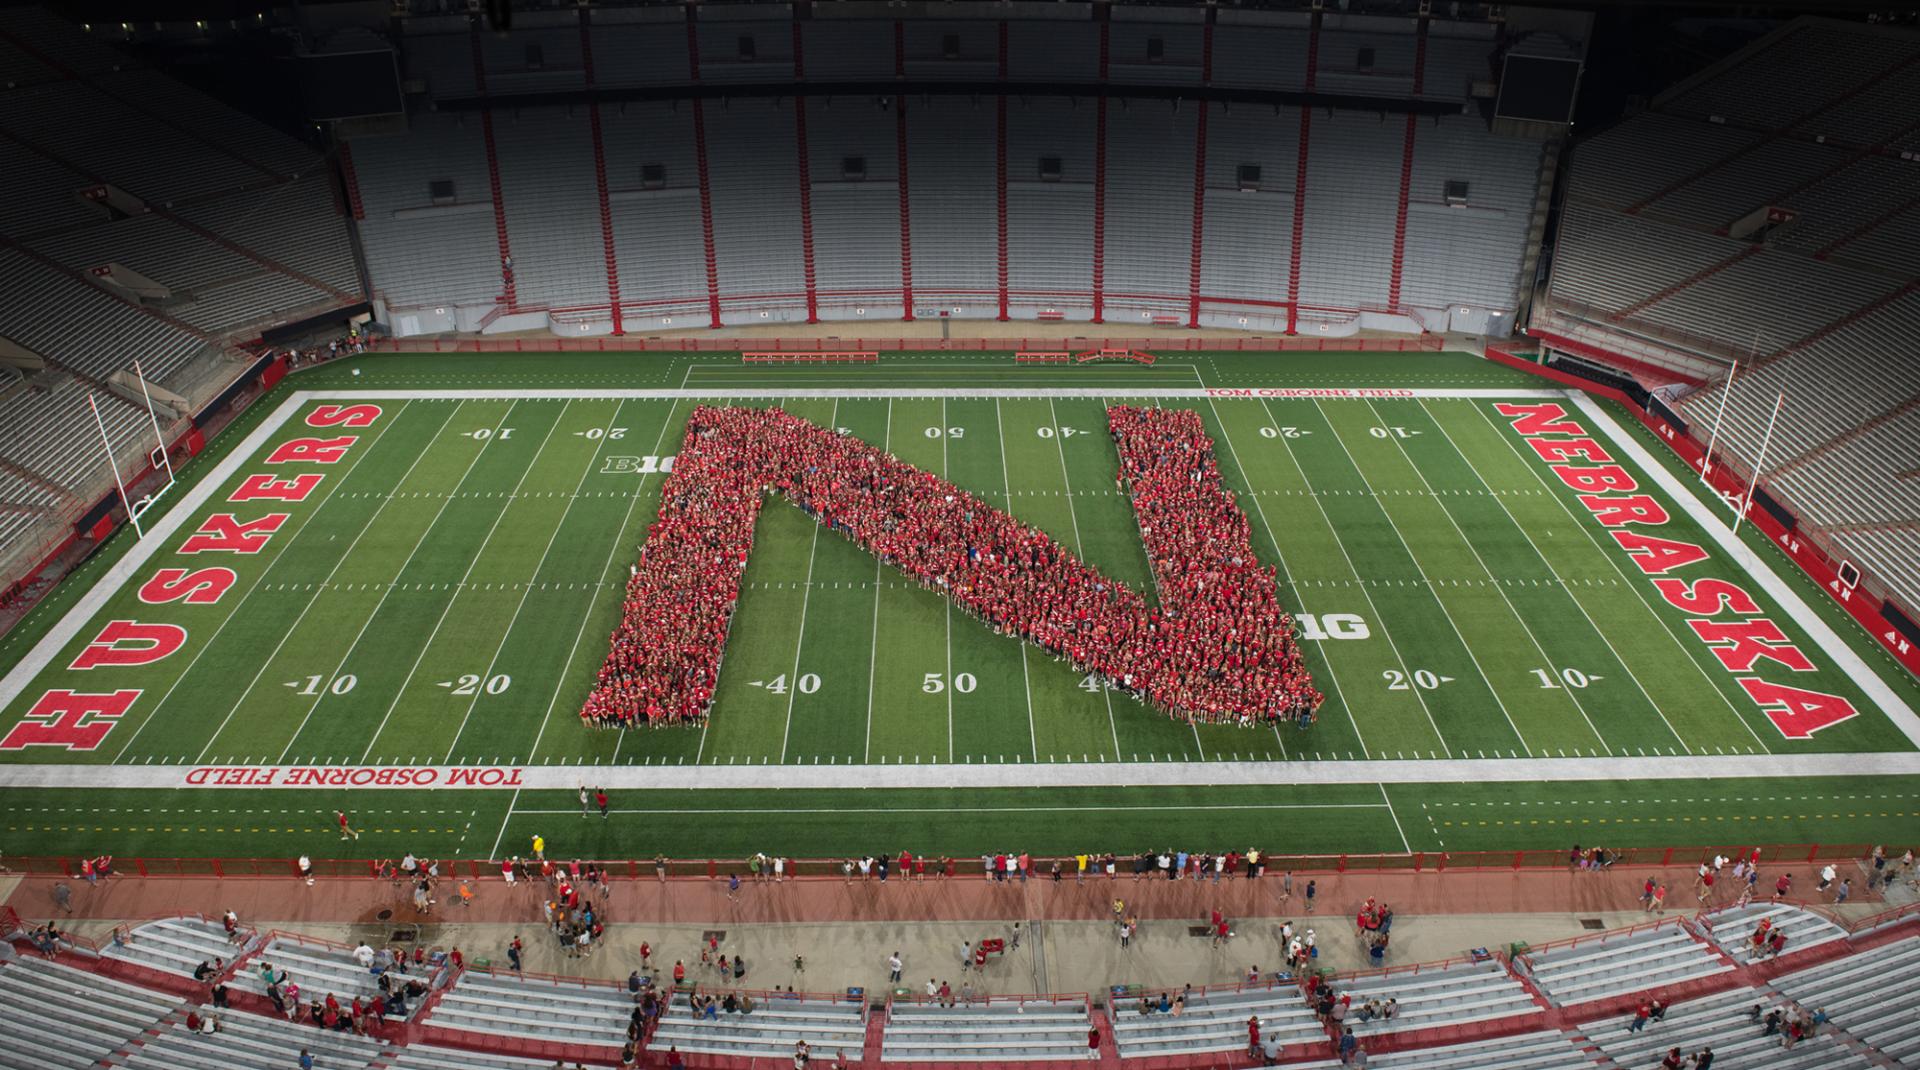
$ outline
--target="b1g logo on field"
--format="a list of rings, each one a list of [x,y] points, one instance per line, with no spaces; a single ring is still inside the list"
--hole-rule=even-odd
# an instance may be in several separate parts
[[[603,466],[598,473],[608,475],[672,473],[676,455],[654,456],[607,455],[603,457]]]

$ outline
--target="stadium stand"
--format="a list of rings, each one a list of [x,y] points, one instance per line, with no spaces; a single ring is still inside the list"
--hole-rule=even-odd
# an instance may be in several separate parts
[[[153,436],[135,387],[124,400],[111,382],[139,360],[148,380],[187,400],[187,410],[160,412],[168,440],[185,433],[185,419],[244,373],[251,361],[234,347],[269,328],[355,305],[365,299],[349,225],[338,203],[332,161],[295,139],[176,82],[42,8],[0,7],[0,182],[8,191],[0,213],[0,337],[34,358],[21,389],[0,397],[0,469],[74,491],[71,497],[0,498],[34,508],[0,516],[0,573],[15,578],[69,532],[71,522],[113,488],[85,399],[96,394],[113,453],[126,473],[142,474]]]
[[[234,977],[230,984],[237,989],[263,995],[267,987],[262,977],[262,969],[270,965],[277,975],[284,971],[292,983],[299,985],[301,1001],[308,1002],[333,994],[343,1005],[355,997],[368,998],[379,995],[378,976],[355,961],[352,947],[289,933],[275,933]],[[426,980],[427,972],[416,967],[412,974],[395,973],[396,980]]]
[[[137,926],[128,934],[129,939],[104,945],[101,952],[103,956],[183,976],[191,976],[200,963],[223,958],[229,965],[246,947],[229,941],[221,924],[195,915],[156,920]],[[243,930],[243,935],[251,938],[251,932]]]
[[[1787,904],[1757,904],[1728,908],[1703,915],[1701,921],[1715,943],[1737,962],[1747,965],[1760,960],[1752,939],[1754,933],[1764,923],[1769,934],[1784,933],[1786,939],[1785,950],[1795,952],[1845,938],[1846,930],[1821,915]]]
[[[1676,918],[1645,928],[1629,929],[1528,952],[1515,961],[1555,1005],[1568,1006],[1697,979],[1733,969],[1693,936],[1680,919]]]
[[[92,1067],[134,1038],[174,1016],[180,1000],[38,958],[17,957],[0,966],[0,1001],[10,1008],[32,1008],[32,1014],[0,1013],[0,1066],[13,1070],[45,1070],[56,1067]]]
[[[469,1050],[414,1044],[400,1049],[392,1054],[388,1066],[393,1070],[551,1070],[551,1061],[489,1054]]]
[[[389,1044],[344,1033],[305,1026],[292,1027],[268,1017],[242,1013],[223,1013],[199,1007],[197,1013],[219,1016],[219,1032],[211,1035],[189,1031],[177,1017],[166,1029],[134,1046],[111,1063],[135,1070],[278,1070],[298,1066],[302,1049],[314,1055],[316,1069],[351,1070],[389,1065],[385,1060],[394,1049]]]
[[[1920,938],[1909,938],[1777,978],[1773,986],[1805,1007],[1824,1010],[1837,1025],[1884,1053],[1898,1065],[1907,1065],[1920,1058]]]
[[[1576,1066],[1588,1066],[1590,1062],[1563,1033],[1555,1031],[1527,1033],[1450,1046],[1389,1052],[1370,1057],[1367,1065],[1394,1070],[1555,1070]]]
[[[1395,968],[1337,983],[1335,989],[1351,995],[1354,1003],[1396,1001],[1399,1012],[1393,1017],[1361,1021],[1350,1015],[1347,1024],[1361,1037],[1419,1029],[1457,1026],[1503,1018],[1539,1014],[1541,1009],[1523,985],[1496,959],[1480,962],[1467,961],[1409,968]]]
[[[949,1008],[933,1002],[894,1002],[889,1008],[883,1036],[882,1058],[886,1061],[967,1062],[1050,1061],[1064,1059],[1086,1059],[1089,1004],[1085,996],[1058,996],[1049,998],[1002,997]]]
[[[759,999],[751,1013],[719,1014],[713,1019],[695,1018],[687,992],[677,992],[649,1040],[650,1049],[677,1046],[681,1052],[752,1057],[791,1057],[797,1041],[804,1040],[819,1053],[859,1050],[865,1041],[864,1004],[849,999],[767,995]]]
[[[1909,154],[1917,141],[1909,110],[1893,104],[1920,90],[1920,36],[1912,30],[1802,17],[1654,99],[1651,106],[1576,145],[1549,286],[1531,316],[1534,328],[1711,383],[1669,401],[1698,428],[1719,424],[1719,449],[1747,473],[1757,462],[1777,395],[1788,395],[1764,464],[1768,488],[1797,515],[1803,533],[1836,560],[1852,560],[1902,605],[1920,606],[1920,489],[1909,472],[1920,436],[1920,372],[1890,355],[1920,344],[1920,214],[1913,198]],[[1738,359],[1741,371],[1730,392],[1724,388],[1728,364]]]
[[[1866,1067],[1874,1064],[1863,1054],[1845,1048],[1831,1032],[1816,1035],[1788,1048],[1779,1034],[1767,1034],[1763,1025],[1749,1021],[1751,1009],[1758,1004],[1763,1014],[1777,1008],[1793,1009],[1778,997],[1745,987],[1712,996],[1671,1005],[1661,1020],[1650,1021],[1637,1032],[1630,1029],[1635,1015],[1627,1013],[1584,1024],[1581,1031],[1616,1065],[1624,1067],[1655,1066],[1669,1049],[1677,1047],[1687,1056],[1709,1045],[1715,1052],[1717,1062],[1763,1070],[1794,1070],[1835,1067]]]
[[[1304,1004],[1298,986],[1289,981],[1270,988],[1202,990],[1187,996],[1185,1009],[1179,1016],[1157,1013],[1143,1014],[1137,1006],[1118,1001],[1111,1010],[1116,1045],[1123,1058],[1158,1057],[1182,1054],[1244,1050],[1247,1046],[1247,1021],[1250,1016],[1259,1018],[1263,1036],[1285,1046],[1327,1041],[1327,1032]]]
[[[361,225],[376,293],[398,332],[546,329],[568,335],[612,330],[614,278],[622,317],[665,327],[690,314],[698,325],[871,318],[942,309],[955,316],[1186,323],[1289,328],[1302,316],[1320,333],[1349,333],[1369,324],[1412,331],[1464,318],[1505,330],[1545,180],[1545,139],[1488,132],[1485,121],[1454,115],[1498,47],[1490,21],[1427,19],[1427,78],[1415,76],[1420,30],[1407,18],[1330,17],[1319,32],[1327,110],[1301,143],[1299,109],[1054,92],[980,93],[994,79],[1072,87],[1105,76],[1114,84],[1150,87],[1199,83],[1209,53],[1213,84],[1236,90],[1298,90],[1315,30],[1285,13],[1233,12],[1212,32],[1201,22],[1140,7],[1109,23],[1009,8],[1004,47],[995,22],[905,18],[896,58],[892,24],[855,15],[791,22],[741,12],[686,28],[673,19],[586,25],[562,45],[569,15],[559,10],[477,42],[465,17],[420,13],[398,23],[405,67],[427,90],[411,102],[409,137],[358,139],[354,166],[368,210]],[[792,93],[752,92],[688,105],[614,97],[600,104],[601,142],[594,144],[578,70],[560,65],[586,40],[598,85],[769,85],[805,74]],[[589,229],[568,224],[599,212],[590,160],[604,159],[613,262]],[[964,93],[889,93],[896,66],[927,83],[967,82]],[[1433,114],[1411,127],[1355,100]],[[648,56],[647,74],[621,69],[618,57]],[[844,92],[845,80],[873,79],[874,92]],[[834,84],[840,92],[807,94],[809,82]]]
[[[601,984],[592,985],[467,969],[447,988],[421,1021],[426,1024],[467,1031],[565,1043],[619,1047],[624,1041],[634,1001],[616,986]]]

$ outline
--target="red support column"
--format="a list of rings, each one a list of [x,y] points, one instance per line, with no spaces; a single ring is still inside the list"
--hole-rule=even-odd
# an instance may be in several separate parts
[[[1204,216],[1207,157],[1207,133],[1210,105],[1202,99],[1198,104],[1195,150],[1195,165],[1188,307],[1188,328],[1199,328],[1201,298]],[[1203,32],[1201,85],[1210,85],[1216,8],[1208,7]]]
[[[480,113],[484,147],[489,179],[502,280],[502,291],[505,308],[510,312],[517,307],[517,293],[493,126],[490,107],[483,104]],[[482,42],[477,22],[470,38],[476,89],[484,101],[487,93]]]
[[[1302,251],[1306,202],[1312,109],[1312,104],[1301,105],[1290,253],[1286,334],[1297,334]],[[1312,15],[1305,76],[1303,88],[1309,95],[1314,91],[1317,75],[1317,56],[1322,17],[1322,12],[1316,9]]]
[[[588,107],[600,220],[613,336],[624,336],[624,328],[614,235],[612,223],[601,119],[597,100],[590,98]],[[591,32],[591,9],[583,7],[579,11],[584,81],[590,94],[595,86]]]
[[[797,167],[803,261],[803,277],[808,324],[818,323],[817,283],[811,214],[811,190],[805,95],[797,92],[794,99]],[[799,17],[801,5],[794,7],[795,19],[792,25],[792,42],[795,82],[802,83],[805,76],[802,26]]]
[[[358,222],[365,219],[361,193],[357,181],[357,175],[352,160],[350,142],[341,142],[338,147],[338,161],[348,207],[352,218]]]
[[[1096,15],[1100,17],[1098,75],[1102,91],[1097,101],[1096,114],[1093,207],[1092,278],[1092,323],[1104,323],[1104,211],[1106,155],[1106,135],[1108,99],[1104,91],[1109,67],[1109,22],[1105,21],[1106,7],[1096,8]]]
[[[1008,195],[1007,172],[1007,145],[1008,127],[1006,94],[1002,92],[997,99],[997,172],[996,179],[997,201],[997,265],[998,321],[1009,321]],[[1004,84],[1008,74],[1008,23],[1004,20],[999,22],[998,79]]]
[[[696,167],[702,225],[710,325],[716,329],[722,326],[715,239],[713,227],[709,169],[704,126],[704,112],[702,100],[696,96],[692,102],[694,129]],[[690,3],[686,7],[686,25],[690,81],[699,83],[699,55],[696,7]]]
[[[1396,310],[1400,308],[1406,231],[1416,137],[1416,116],[1410,112],[1405,118],[1402,167],[1392,251],[1387,308]],[[1424,64],[1427,47],[1429,20],[1424,15],[1418,19],[1412,89],[1414,97],[1419,97],[1423,90]]]
[[[895,95],[894,106],[896,120],[897,172],[900,225],[903,320],[909,323],[915,321],[912,271],[908,137],[905,95]],[[894,24],[895,79],[905,78],[905,42],[904,21],[896,20]]]

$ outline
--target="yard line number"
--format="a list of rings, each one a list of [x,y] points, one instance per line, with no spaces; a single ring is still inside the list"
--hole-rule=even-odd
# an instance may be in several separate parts
[[[1456,678],[1439,675],[1427,669],[1417,669],[1410,673],[1392,669],[1381,672],[1382,679],[1387,681],[1388,689],[1395,691],[1404,691],[1416,688],[1427,691],[1437,690],[1444,683],[1453,682]]]
[[[930,672],[925,674],[922,686],[923,693],[938,694],[946,691],[947,685],[942,673]],[[953,690],[963,694],[973,693],[978,685],[974,674],[963,672],[955,675],[952,682]]]
[[[1542,689],[1560,689],[1562,684],[1568,689],[1584,689],[1589,686],[1590,682],[1605,679],[1601,676],[1589,674],[1575,668],[1564,668],[1559,670],[1557,674],[1547,669],[1536,668],[1531,670],[1538,680]]]

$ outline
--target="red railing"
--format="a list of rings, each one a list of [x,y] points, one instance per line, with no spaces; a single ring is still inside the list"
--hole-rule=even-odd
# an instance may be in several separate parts
[[[1169,352],[1249,351],[1254,352],[1431,352],[1443,349],[1442,337],[1432,334],[1408,338],[1163,337],[1159,338],[1052,337],[942,338],[927,337],[793,338],[753,338],[705,337],[647,338],[642,336],[571,338],[537,337],[515,338],[438,338],[374,339],[371,349],[394,352],[549,352],[572,351],[625,352],[761,352],[770,350],[827,352],[851,349],[903,352],[939,351],[1000,353],[1021,350],[1072,350],[1092,347]]]
[[[1302,876],[1334,874],[1544,870],[1569,867],[1567,849],[1553,849],[1385,854],[1315,855],[1265,855],[1265,879],[1276,880],[1286,870]],[[1866,844],[1813,844],[1746,846],[1721,845],[1627,848],[1613,852],[1611,868],[1693,866],[1717,856],[1746,857],[1758,849],[1760,865],[1776,865],[1866,859],[1873,848]],[[120,858],[115,877],[217,878],[300,877],[299,865],[292,859]],[[597,868],[609,880],[699,879],[722,880],[735,873],[745,880],[751,872],[748,859],[666,859],[657,870],[655,860],[580,860]],[[77,879],[79,856],[13,856],[7,860],[15,872],[25,876]],[[366,859],[312,859],[312,876],[325,879],[380,879],[379,863]],[[785,872],[788,880],[846,880],[841,858],[786,859]],[[439,861],[441,879],[500,880],[500,862],[475,859]],[[1061,862],[1063,875],[1075,872],[1073,857],[1034,857],[1031,880],[1049,880],[1051,864]],[[976,856],[953,859],[955,879],[977,880],[986,877]],[[1131,857],[1120,859],[1113,879],[1131,879],[1134,861]],[[927,880],[939,880],[943,866],[927,857]],[[888,879],[902,882],[910,878],[894,869]],[[1086,881],[1106,879],[1090,869]]]

